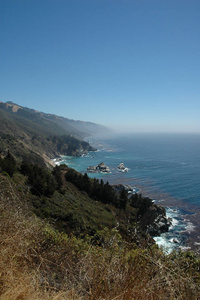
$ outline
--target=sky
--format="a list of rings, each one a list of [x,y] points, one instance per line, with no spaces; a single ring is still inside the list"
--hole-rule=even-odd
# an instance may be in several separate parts
[[[6,102],[11,101],[23,106],[77,120],[89,121],[105,125],[122,131],[145,132],[200,132],[200,0],[194,0],[17,0],[0,0],[0,101]]]

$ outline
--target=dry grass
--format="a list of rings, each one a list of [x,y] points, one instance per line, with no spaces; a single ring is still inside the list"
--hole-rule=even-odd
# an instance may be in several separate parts
[[[95,246],[88,242],[77,239],[73,236],[69,237],[53,230],[51,226],[28,213],[28,206],[24,192],[19,190],[7,177],[3,176],[0,179],[0,189],[1,193],[0,200],[0,299],[10,300],[41,299],[81,299],[100,300],[162,299],[200,299],[198,266],[191,266],[190,260],[181,259],[177,253],[167,257],[160,249],[132,249],[132,245],[124,244],[115,232],[108,238],[109,246],[102,247]]]

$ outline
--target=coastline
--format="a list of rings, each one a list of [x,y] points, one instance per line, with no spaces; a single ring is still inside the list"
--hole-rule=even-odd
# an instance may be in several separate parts
[[[119,185],[117,186],[121,185],[128,188],[130,190],[129,195],[130,196],[135,193],[139,193],[142,192],[142,188],[134,187],[127,184],[127,185],[121,182],[116,184],[114,184],[111,180],[110,184],[114,186]],[[75,158],[68,156],[61,156],[57,157],[52,160],[55,165],[59,165],[63,163],[66,163],[67,159],[70,163],[70,161]],[[158,244],[160,246],[164,246],[164,243],[160,244],[160,240],[162,240],[163,233],[157,237],[155,237],[153,238],[157,245]],[[106,175],[106,173],[104,173],[100,172],[101,176]],[[165,251],[168,252],[168,247],[167,248],[165,244]],[[169,251],[170,252],[172,251],[174,247],[171,246],[171,251]],[[171,217],[166,214],[166,218]],[[98,173],[93,172],[92,174],[94,175]],[[155,203],[156,204],[160,206],[158,203]],[[72,167],[75,169],[77,168]],[[81,157],[78,158],[81,159]],[[82,157],[84,157],[83,155]],[[156,200],[154,201],[156,202]]]
[[[197,211],[196,207],[191,209],[192,205],[171,196],[158,190],[156,191],[151,189],[151,181],[147,184],[136,177],[135,178],[129,177],[129,172],[118,172],[116,177],[116,168],[118,163],[117,162],[115,168],[111,167],[111,174],[95,174],[98,179],[108,180],[110,184],[121,184],[130,185],[134,188],[137,187],[144,196],[148,196],[152,199],[155,199],[155,203],[166,208],[167,216],[172,218],[174,222],[167,233],[155,238],[156,243],[160,246],[164,246],[167,252],[170,252],[174,250],[182,249],[183,251],[188,249],[200,254],[200,237],[198,233],[199,226],[198,222],[198,218],[200,215],[200,207],[198,210],[198,214],[196,215],[192,212]],[[98,161],[98,157],[105,157],[106,163],[109,166],[110,155],[115,154],[115,150],[111,147],[107,147],[102,143],[93,141],[93,142],[98,150],[93,153],[89,153],[81,157],[77,157],[61,156],[53,160],[55,164],[65,163],[71,167],[82,173],[87,172],[87,166],[96,164],[96,160],[100,163],[104,159],[102,158]],[[92,177],[94,174],[88,174]]]
[[[155,203],[166,208],[166,212],[167,216],[173,218],[173,223],[169,230],[168,234],[163,234],[162,236],[157,238],[157,243],[162,246],[171,248],[176,250],[180,249],[185,251],[186,250],[191,250],[200,255],[200,235],[199,231],[200,227],[199,223],[200,217],[200,207],[195,205],[176,198],[166,193],[161,192],[158,190],[153,192],[148,190],[148,189],[145,185],[141,185],[141,190],[144,195],[155,199]],[[173,239],[175,239],[175,244],[173,240]]]
[[[200,237],[199,228],[200,212],[200,208],[194,205],[189,204],[181,200],[175,198],[166,193],[161,192],[158,190],[153,192],[149,190],[146,183],[139,182],[137,178],[131,180],[137,182],[136,186],[145,197],[150,197],[157,205],[162,206],[166,209],[166,216],[172,219],[172,226],[169,227],[169,231],[160,235],[160,236],[154,238],[157,244],[165,249],[167,253],[180,249],[184,251],[191,250],[200,255]],[[121,183],[124,184],[129,184],[130,180],[126,178],[122,178]],[[114,180],[110,180],[112,184],[118,184]]]

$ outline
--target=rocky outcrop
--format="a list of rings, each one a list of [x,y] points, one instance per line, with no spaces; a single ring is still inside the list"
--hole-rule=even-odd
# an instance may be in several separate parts
[[[159,236],[160,234],[168,231],[170,226],[172,223],[172,219],[166,217],[166,212],[165,208],[154,204],[152,205],[151,205],[141,217],[140,222],[140,224],[143,230],[144,230],[152,236]]]
[[[118,193],[121,193],[124,188],[128,193],[134,193],[135,191],[136,190],[129,185],[119,184],[116,185],[114,185],[112,186],[114,190]]]
[[[104,164],[106,163],[101,162],[103,163],[100,163],[97,167],[97,169],[101,172],[110,172],[110,171],[109,167]]]
[[[122,172],[128,172],[128,167],[127,169],[124,165],[124,163],[120,163],[117,167],[118,170]]]
[[[87,169],[88,172],[96,172],[97,171],[96,166],[89,166]]]
[[[96,166],[89,166],[87,169],[88,172],[97,172],[110,173],[110,169],[109,167],[105,165],[106,164],[102,162]]]
[[[94,148],[89,145],[86,149],[84,149],[81,147],[75,150],[70,152],[70,153],[68,152],[67,154],[74,157],[81,157],[88,154],[88,152],[95,151],[96,151],[96,148]]]

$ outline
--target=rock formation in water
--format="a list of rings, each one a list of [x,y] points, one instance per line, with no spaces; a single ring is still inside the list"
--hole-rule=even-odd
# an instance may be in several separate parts
[[[106,164],[102,162],[96,166],[89,166],[87,169],[88,172],[97,172],[110,173],[110,169],[109,167],[105,165]]]

